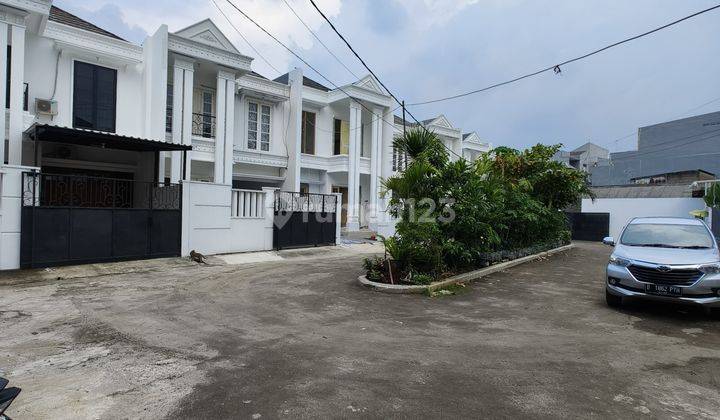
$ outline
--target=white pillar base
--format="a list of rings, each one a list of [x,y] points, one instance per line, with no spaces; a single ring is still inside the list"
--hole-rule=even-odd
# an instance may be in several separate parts
[[[360,229],[359,221],[357,220],[351,220],[349,218],[346,224],[346,230],[349,231],[359,231]]]

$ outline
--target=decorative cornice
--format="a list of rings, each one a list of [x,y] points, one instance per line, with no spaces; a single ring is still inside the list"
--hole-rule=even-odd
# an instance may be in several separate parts
[[[25,19],[28,13],[22,10],[19,10],[1,5],[0,6],[0,21],[14,26],[18,26],[25,27],[26,24]]]
[[[328,102],[335,102],[347,98],[348,94],[352,98],[361,100],[386,107],[392,106],[392,98],[388,95],[384,95],[368,89],[366,88],[352,85],[341,88],[343,90],[337,89],[333,90],[328,93]]]
[[[25,11],[48,15],[51,5],[52,1],[48,0],[4,0],[3,3],[11,7]]]
[[[244,150],[234,150],[233,155],[233,159],[234,163],[243,163],[268,166],[286,168],[288,162],[288,158],[284,156],[261,153]]]
[[[316,155],[301,154],[301,160],[300,158],[301,167],[312,169],[322,170],[333,173],[340,172],[349,172],[349,155],[320,156]],[[371,158],[365,157],[359,157],[359,172],[365,174],[371,173]]]
[[[458,129],[445,127],[433,124],[429,124],[424,127],[428,130],[437,134],[442,135],[449,137],[452,137],[459,140],[461,139],[461,130]]]
[[[217,76],[218,78],[228,80],[235,82],[236,76],[235,72],[224,70],[219,70]]]
[[[50,21],[47,25],[44,35],[49,38],[54,39],[61,49],[72,49],[123,61],[129,63],[138,63],[142,62],[142,47],[123,41],[55,22]]]
[[[194,71],[194,61],[191,60],[185,57],[181,57],[177,56],[174,59],[173,66],[174,68],[178,68],[182,69],[186,71]]]
[[[290,94],[288,86],[284,84],[257,77],[249,75],[244,75],[237,80],[237,84],[240,91],[246,91],[251,94],[254,93],[264,96],[268,96],[277,100],[287,100]]]
[[[214,62],[221,65],[235,69],[250,71],[251,60],[250,58],[239,54],[235,54],[225,50],[192,40],[173,34],[168,34],[168,50],[187,56]]]
[[[213,140],[207,140],[203,138],[197,138],[193,137],[192,140],[192,146],[194,151],[209,152],[215,152],[215,145]]]

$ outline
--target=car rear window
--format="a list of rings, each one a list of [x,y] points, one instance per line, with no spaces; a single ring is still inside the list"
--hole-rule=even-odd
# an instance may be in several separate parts
[[[695,248],[700,249],[713,247],[713,240],[705,226],[697,225],[652,224],[629,224],[623,233],[621,239],[621,244],[631,246],[663,247],[670,248]]]

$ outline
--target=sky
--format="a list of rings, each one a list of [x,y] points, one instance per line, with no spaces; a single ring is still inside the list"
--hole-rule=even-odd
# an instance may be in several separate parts
[[[316,2],[392,92],[408,104],[480,88],[540,69],[645,31],[714,5],[717,0],[320,0]],[[563,143],[567,150],[591,141],[617,152],[637,148],[637,128],[687,116],[720,111],[720,8],[655,34],[563,67],[559,76],[551,72],[483,93],[436,104],[407,108],[421,120],[442,114],[464,132],[476,131],[484,141],[522,149],[539,142],[547,144]],[[243,54],[254,57],[253,70],[271,79],[295,67],[302,67],[305,75],[328,86],[332,86],[247,21],[224,0],[215,0],[242,34],[271,65],[253,51],[210,0],[55,0],[54,4],[139,45],[162,24],[167,24],[171,33],[209,16]],[[292,13],[286,1],[347,67],[360,78],[368,73],[312,7],[308,0],[231,0],[340,87],[357,79],[332,57]]]

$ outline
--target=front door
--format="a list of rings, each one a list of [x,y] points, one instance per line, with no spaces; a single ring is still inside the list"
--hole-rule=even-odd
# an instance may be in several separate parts
[[[346,226],[347,218],[348,191],[348,187],[344,187],[332,186],[332,193],[341,193],[342,197],[341,204],[342,202],[341,219],[341,226]]]

